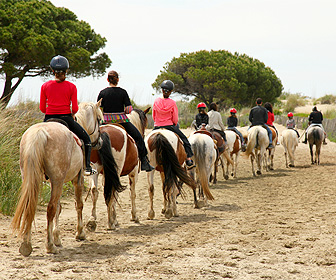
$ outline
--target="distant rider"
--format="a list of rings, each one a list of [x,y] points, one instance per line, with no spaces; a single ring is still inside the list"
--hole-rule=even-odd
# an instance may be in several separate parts
[[[326,140],[326,134],[322,125],[323,117],[322,113],[319,111],[318,111],[316,106],[314,106],[311,113],[310,114],[308,119],[309,123],[309,125],[306,130],[305,133],[305,138],[303,142],[305,144],[307,144],[307,133],[309,129],[313,126],[320,126],[322,129],[324,133],[324,134],[323,144],[325,145],[327,144],[325,138]]]
[[[206,112],[205,113],[206,105],[206,104],[202,102],[197,105],[197,108],[199,112],[196,116],[196,125],[197,129],[200,129],[202,127],[202,123],[203,124],[207,125],[208,123],[209,118]]]
[[[251,109],[249,116],[249,121],[251,122],[251,126],[261,125],[262,126],[265,128],[266,128],[268,134],[269,140],[269,144],[268,148],[274,148],[273,144],[272,143],[272,132],[270,128],[266,125],[266,123],[268,119],[268,113],[267,109],[261,106],[262,104],[262,100],[261,98],[257,98],[256,101],[256,106]]]
[[[241,142],[241,148],[243,152],[246,151],[246,145],[243,136],[239,130],[235,127],[238,125],[238,120],[236,115],[237,111],[235,108],[231,108],[230,111],[230,115],[227,119],[228,130],[232,130],[239,135]]]
[[[293,113],[291,112],[289,112],[287,116],[288,116],[288,119],[286,123],[286,127],[289,129],[293,129],[297,134],[298,138],[300,137],[299,133],[295,128],[296,124],[294,119],[293,117]]]

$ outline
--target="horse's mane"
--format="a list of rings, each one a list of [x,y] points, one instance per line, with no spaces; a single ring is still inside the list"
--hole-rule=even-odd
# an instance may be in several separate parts
[[[95,103],[89,102],[82,102],[79,104],[79,108],[77,114],[76,112],[76,117],[78,121],[79,122],[83,124],[84,124],[86,120],[86,116],[85,115],[87,111],[88,111],[90,107],[95,115],[95,119],[98,118],[102,120],[103,119],[103,115],[100,109],[100,108],[97,107]]]
[[[135,108],[133,110],[128,116],[131,121],[133,125],[135,125],[138,130],[139,130],[142,135],[144,135],[144,132],[147,125],[147,118],[145,114],[141,109]],[[137,113],[137,115],[134,114]]]

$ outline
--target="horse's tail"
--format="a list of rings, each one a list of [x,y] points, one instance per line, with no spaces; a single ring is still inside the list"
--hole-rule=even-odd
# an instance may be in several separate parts
[[[31,233],[31,226],[35,215],[38,199],[39,190],[44,174],[44,159],[45,147],[47,143],[49,134],[44,128],[38,128],[35,130],[30,130],[24,136],[24,145],[21,139],[21,150],[20,157],[22,177],[22,181],[20,197],[11,225],[14,232],[18,232],[18,236],[24,236]]]
[[[115,192],[121,192],[126,189],[126,186],[122,186],[120,180],[118,172],[118,167],[113,156],[111,148],[111,144],[109,136],[106,132],[102,132],[101,137],[103,141],[102,147],[98,151],[99,156],[102,162],[104,173],[105,180],[104,185],[104,196],[106,204],[108,204],[113,193],[114,196]]]
[[[286,147],[287,147],[288,155],[290,160],[293,161],[294,161],[294,149],[295,149],[297,136],[295,134],[295,138],[291,137],[293,136],[289,134],[286,135],[288,136],[284,139]]]
[[[256,130],[253,130],[250,135],[249,139],[248,140],[248,144],[246,148],[245,155],[248,156],[252,153],[253,149],[256,147],[258,139],[258,133],[260,133]]]
[[[186,170],[182,168],[179,162],[175,152],[169,141],[161,133],[157,133],[154,137],[152,144],[152,149],[156,149],[156,160],[157,164],[163,166],[165,178],[163,190],[165,195],[167,195],[174,184],[178,184],[177,177],[184,183],[191,187],[192,189],[196,189],[196,184],[194,180],[187,174]]]
[[[208,151],[206,151],[206,145],[202,143],[199,144],[201,145],[194,144],[193,147],[194,157],[196,165],[196,169],[198,170],[199,178],[200,183],[202,187],[204,193],[209,200],[213,200],[214,198],[211,193],[209,188],[208,179],[210,174],[207,174],[207,167],[206,165],[211,163],[205,161],[207,157],[206,155]]]

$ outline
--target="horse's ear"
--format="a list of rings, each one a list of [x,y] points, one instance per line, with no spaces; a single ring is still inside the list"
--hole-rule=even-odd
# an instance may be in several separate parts
[[[146,115],[147,114],[151,108],[152,107],[149,107],[143,111]]]
[[[100,108],[101,107],[102,99],[102,97],[96,104],[97,108]]]

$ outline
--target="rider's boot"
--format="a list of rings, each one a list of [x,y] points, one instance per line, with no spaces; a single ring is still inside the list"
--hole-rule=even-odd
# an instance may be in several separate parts
[[[92,147],[91,144],[85,144],[85,166],[86,166],[84,171],[84,175],[87,176],[93,175],[97,173],[97,170],[93,169],[90,164],[91,164],[90,159],[91,151]]]
[[[307,134],[305,132],[305,138],[303,142],[301,143],[307,144]]]
[[[154,167],[150,165],[149,161],[147,156],[143,157],[140,161],[141,161],[141,171],[144,171],[149,172],[155,169]]]

